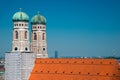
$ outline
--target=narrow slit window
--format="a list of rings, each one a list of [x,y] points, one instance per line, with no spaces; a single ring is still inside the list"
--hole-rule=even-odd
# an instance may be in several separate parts
[[[34,33],[34,40],[37,40],[37,35],[38,34]]]
[[[45,40],[45,33],[43,33],[42,38],[42,40]]]
[[[25,31],[25,39],[27,39],[27,31]]]
[[[18,31],[15,31],[15,38],[18,39]]]

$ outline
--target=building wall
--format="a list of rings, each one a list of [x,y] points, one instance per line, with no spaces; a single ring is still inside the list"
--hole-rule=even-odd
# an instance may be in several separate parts
[[[28,22],[20,21],[22,22],[18,21],[20,22],[14,22],[13,34],[12,47],[12,52],[23,51],[30,51],[30,48],[29,45],[30,47],[29,43],[30,45],[29,38],[29,33],[28,26]],[[18,36],[17,37],[19,38],[16,38],[16,31]],[[25,31],[26,33],[26,38],[25,35]]]
[[[29,80],[120,80],[120,66],[119,66],[117,61],[113,59],[64,59],[66,58],[60,59],[39,59],[37,58],[35,62],[35,65],[33,69],[30,77]]]
[[[32,25],[32,40],[31,51],[32,51],[36,54],[37,58],[47,58],[48,56],[47,52],[47,48],[46,35],[46,25],[40,24],[36,24]]]
[[[5,62],[6,60],[5,65],[5,80],[28,80],[29,77],[34,65],[35,55],[33,53],[21,52],[17,52],[15,53],[6,53],[5,58]]]

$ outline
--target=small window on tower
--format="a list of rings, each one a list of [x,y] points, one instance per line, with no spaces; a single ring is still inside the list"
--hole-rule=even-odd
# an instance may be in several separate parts
[[[43,29],[45,29],[45,26],[43,26]]]
[[[34,30],[34,25],[33,28]]]
[[[14,50],[17,51],[18,49],[16,46]]]
[[[18,39],[18,31],[15,31],[15,38]]]
[[[45,51],[45,48],[43,48],[43,51]]]
[[[37,40],[37,35],[38,34],[34,33],[34,40]]]
[[[29,48],[25,48],[26,52],[28,49]]]
[[[42,36],[42,40],[45,40],[45,33],[43,33]]]
[[[21,26],[21,24],[18,25]]]
[[[27,39],[27,31],[25,31],[25,39]]]
[[[24,25],[27,26],[27,24]]]
[[[22,25],[23,27],[23,24]]]

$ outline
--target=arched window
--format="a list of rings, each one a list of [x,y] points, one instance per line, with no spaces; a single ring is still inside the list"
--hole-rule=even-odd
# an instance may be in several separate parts
[[[15,31],[15,38],[18,39],[18,31]]]
[[[25,39],[27,39],[27,31],[25,31]]]
[[[45,33],[43,33],[42,36],[42,40],[45,40]]]
[[[34,40],[37,40],[37,35],[38,34],[34,33]]]

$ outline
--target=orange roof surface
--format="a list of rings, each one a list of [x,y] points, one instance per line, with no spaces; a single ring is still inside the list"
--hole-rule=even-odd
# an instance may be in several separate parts
[[[35,64],[31,74],[29,80],[120,80],[120,66],[119,66],[117,61],[113,59],[79,59],[75,58],[77,59],[71,58],[49,58],[43,59],[37,58],[35,62]]]

